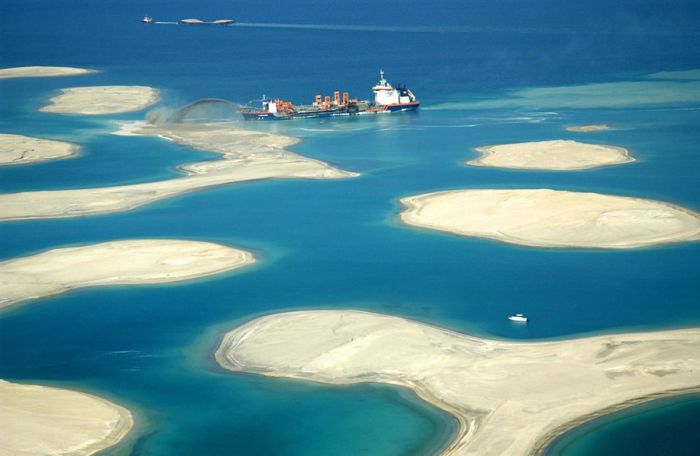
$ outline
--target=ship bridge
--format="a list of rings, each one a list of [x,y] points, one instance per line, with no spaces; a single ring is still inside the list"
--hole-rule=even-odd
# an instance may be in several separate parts
[[[415,96],[406,88],[400,86],[396,88],[392,87],[384,77],[384,71],[380,69],[380,80],[372,89],[375,95],[375,104],[386,106],[408,104],[416,101]]]

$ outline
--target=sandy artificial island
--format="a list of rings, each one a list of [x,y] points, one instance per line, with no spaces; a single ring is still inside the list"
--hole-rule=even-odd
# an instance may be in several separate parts
[[[588,132],[605,131],[610,129],[610,126],[606,124],[589,124],[591,125],[569,126],[565,127],[565,131],[576,132]]]
[[[555,140],[551,141],[528,142],[480,147],[475,150],[483,155],[479,158],[466,163],[477,166],[522,169],[562,170],[577,170],[626,163],[634,161],[629,155],[626,149],[619,147],[583,143],[567,140]]]
[[[323,162],[298,155],[283,149],[297,142],[297,138],[239,129],[227,124],[178,124],[162,127],[144,124],[133,126],[121,134],[138,134],[159,136],[196,149],[221,153],[221,159],[185,165],[179,168],[186,174],[182,177],[163,181],[110,187],[47,191],[35,191],[0,195],[0,220],[66,217],[100,214],[128,210],[148,203],[200,189],[238,182],[277,178],[329,179],[352,177],[358,174],[336,169]]]
[[[402,221],[410,225],[454,233],[460,235],[487,238],[509,243],[541,247],[613,248],[618,249],[643,247],[672,242],[695,241],[700,239],[700,214],[663,202],[636,198],[589,193],[561,191],[545,189],[515,189],[511,190],[460,190],[431,193],[400,199],[407,208],[401,215]]]
[[[41,112],[66,114],[97,115],[131,112],[141,110],[158,102],[160,98],[159,91],[151,87],[139,86],[96,86],[94,87],[82,87],[62,89],[61,94],[50,99],[50,104],[41,108]]]
[[[7,165],[26,164],[56,159],[65,158],[76,155],[80,149],[77,145],[58,141],[29,137],[21,135],[7,134],[0,133],[0,165]]]
[[[663,395],[696,389],[700,386],[700,329],[604,336],[542,343],[514,343],[476,338],[400,318],[357,311],[334,310],[283,313],[256,319],[226,334],[216,354],[217,361],[226,369],[329,383],[379,382],[400,385],[413,389],[420,397],[455,416],[460,421],[460,430],[444,455],[525,455],[542,448],[555,436],[581,421],[612,410]]]
[[[250,253],[221,245],[206,242],[175,240],[160,240],[149,239],[116,241],[78,247],[56,249],[30,256],[0,262],[0,308],[26,300],[59,294],[78,288],[105,285],[161,283],[181,281],[214,274],[248,265],[255,261]]]
[[[70,390],[34,385],[16,384],[0,380],[0,426],[2,433],[0,440],[0,456],[17,456],[72,455],[77,456],[90,455],[114,445],[122,439],[133,426],[133,418],[128,410],[98,397]]]
[[[37,77],[52,77],[71,76],[95,73],[95,70],[71,67],[45,66],[27,66],[21,67],[0,69],[0,79],[18,78]]]

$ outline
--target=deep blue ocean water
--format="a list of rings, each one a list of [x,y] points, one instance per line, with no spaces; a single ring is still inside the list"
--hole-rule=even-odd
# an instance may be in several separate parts
[[[70,65],[100,69],[100,73],[78,77],[0,80],[0,131],[73,141],[83,146],[82,156],[39,165],[0,168],[0,189],[4,192],[111,185],[158,180],[177,175],[176,165],[213,157],[155,138],[114,136],[115,121],[143,119],[144,113],[91,117],[37,113],[46,99],[64,87],[107,84],[150,85],[163,90],[163,106],[174,107],[206,96],[242,102],[264,94],[304,101],[339,88],[364,99],[382,67],[392,83],[407,83],[424,104],[420,112],[386,116],[243,125],[302,138],[292,150],[362,174],[360,178],[328,181],[278,180],[219,187],[106,216],[0,223],[0,258],[9,258],[63,246],[129,238],[176,238],[214,241],[251,250],[261,261],[247,270],[174,285],[88,289],[24,305],[0,314],[0,378],[59,385],[97,392],[135,410],[140,424],[130,441],[106,453],[142,455],[205,454],[352,455],[432,454],[444,445],[456,426],[452,419],[403,391],[376,385],[337,387],[224,373],[210,357],[224,331],[259,314],[299,308],[357,308],[400,315],[483,336],[516,339],[560,338],[595,333],[677,328],[700,325],[700,243],[689,243],[629,251],[533,249],[409,228],[396,222],[401,196],[452,188],[549,188],[599,192],[653,198],[700,210],[700,91],[697,79],[648,78],[651,73],[700,69],[700,8],[696,2],[624,1],[620,2],[410,1],[387,5],[363,0],[350,2],[311,0],[288,2],[188,1],[0,0],[0,68],[27,65]],[[465,167],[479,145],[548,139],[571,139],[627,147],[638,160],[632,164],[578,172],[526,172]],[[138,22],[146,13],[163,22],[189,17],[238,19],[243,25],[228,27],[147,26]],[[562,454],[620,454],[614,447],[572,442]],[[613,130],[588,134],[564,132],[563,126],[607,122]],[[700,426],[697,400],[669,414]],[[522,310],[533,320],[527,327],[511,324],[504,316]],[[592,444],[615,444],[617,433],[607,433]],[[646,414],[638,420],[655,424],[660,416]],[[685,426],[671,427],[667,433],[684,434]],[[645,433],[629,424],[630,432]]]
[[[700,419],[700,396],[692,395],[675,398],[669,398],[638,406],[596,419],[582,426],[559,439],[549,449],[546,456],[584,456],[594,454],[627,454],[696,455],[700,437],[697,432],[697,424]]]

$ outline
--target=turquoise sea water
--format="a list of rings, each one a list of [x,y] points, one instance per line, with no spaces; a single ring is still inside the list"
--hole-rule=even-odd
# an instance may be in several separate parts
[[[594,454],[646,454],[669,455],[695,455],[700,439],[697,433],[697,425],[700,421],[700,396],[693,395],[676,398],[669,398],[642,405],[591,421],[561,438],[552,445],[547,452],[547,456],[582,456]]]
[[[88,289],[24,305],[0,314],[0,378],[72,387],[104,395],[137,411],[139,427],[130,442],[106,453],[142,455],[201,454],[432,454],[444,445],[455,428],[454,420],[403,391],[376,385],[335,387],[225,373],[210,358],[223,331],[260,314],[298,308],[357,308],[400,315],[487,337],[537,339],[607,332],[677,328],[700,325],[700,243],[691,243],[630,251],[548,250],[520,247],[408,228],[396,222],[401,196],[452,188],[553,188],[655,198],[700,211],[700,108],[697,78],[646,75],[700,68],[700,13],[694,2],[589,2],[585,4],[553,2],[402,2],[379,14],[375,2],[252,2],[0,0],[0,68],[27,65],[72,65],[100,69],[100,73],[80,77],[0,80],[0,131],[67,140],[83,145],[81,157],[43,164],[0,169],[2,192],[85,187],[149,181],[175,176],[177,164],[214,157],[154,138],[113,136],[114,121],[143,119],[144,113],[93,117],[41,114],[35,110],[62,87],[107,84],[147,84],[163,90],[163,105],[174,107],[207,96],[242,102],[264,93],[301,101],[339,88],[365,98],[381,66],[392,83],[407,83],[424,104],[420,112],[398,115],[243,126],[302,138],[292,150],[362,174],[360,178],[328,181],[280,180],[219,187],[106,216],[0,223],[0,256],[5,259],[63,246],[129,238],[176,238],[214,241],[251,250],[262,261],[246,270],[173,285]],[[548,139],[569,139],[627,147],[638,160],[632,164],[571,173],[509,171],[464,166],[479,145]],[[216,28],[145,26],[137,21],[146,13],[166,22],[184,17],[235,17],[247,25]],[[607,122],[613,130],[588,134],[564,132],[563,126]],[[517,310],[533,318],[528,326],[513,325],[504,318]],[[596,454],[619,454],[613,450],[585,448]],[[659,422],[654,414],[641,416],[640,421]],[[680,436],[686,428],[673,427],[666,432]],[[616,434],[607,434],[597,442],[614,442]]]

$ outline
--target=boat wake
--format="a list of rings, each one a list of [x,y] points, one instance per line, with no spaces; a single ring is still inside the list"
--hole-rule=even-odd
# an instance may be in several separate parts
[[[385,26],[363,25],[320,24],[305,24],[283,23],[256,23],[238,22],[234,25],[241,27],[264,28],[301,29],[324,30],[349,31],[374,32],[427,33],[476,33],[485,30],[474,27],[426,26]]]

